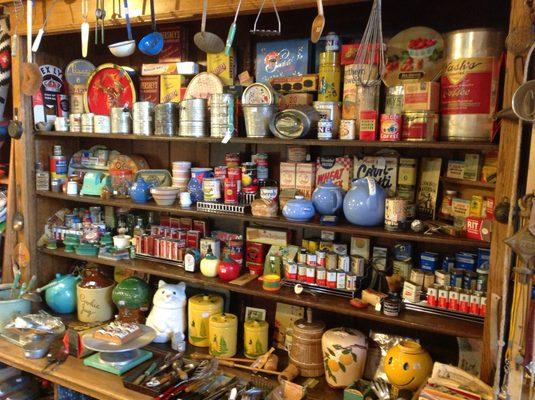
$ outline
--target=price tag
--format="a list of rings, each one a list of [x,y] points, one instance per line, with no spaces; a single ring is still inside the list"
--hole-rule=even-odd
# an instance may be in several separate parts
[[[228,133],[226,133],[221,142],[223,144],[227,144],[230,140],[232,138],[232,134]]]

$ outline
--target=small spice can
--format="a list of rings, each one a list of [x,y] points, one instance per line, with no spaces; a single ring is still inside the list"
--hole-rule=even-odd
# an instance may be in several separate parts
[[[423,288],[426,289],[430,287],[434,284],[435,280],[435,277],[434,272],[428,271],[424,271],[424,279]]]
[[[317,136],[319,140],[329,140],[333,139],[333,121],[330,119],[324,116],[323,115],[319,121],[318,120],[317,127]]]
[[[286,277],[289,279],[296,280],[297,278],[297,263],[293,262],[294,261],[289,261],[286,265]]]
[[[52,192],[59,193],[62,191],[62,185],[63,181],[60,179],[59,179],[56,178],[51,180],[51,188]]]
[[[259,181],[264,181],[268,179],[269,178],[268,161],[268,154],[266,153],[257,153],[252,156],[252,162],[254,162],[257,166],[257,177]]]
[[[346,276],[346,285],[345,289],[349,291],[355,291],[356,289],[356,285],[357,277],[356,275],[352,273],[348,273]]]
[[[339,136],[340,140],[355,140],[356,138],[356,121],[353,119],[343,119],[340,121]]]
[[[224,203],[227,204],[238,204],[238,181],[228,177],[226,178],[225,178],[223,182],[224,188]]]
[[[447,287],[443,287],[438,290],[438,298],[437,307],[446,309],[448,308],[449,294],[449,290]]]
[[[307,259],[306,261],[307,265],[312,266],[316,266],[317,264],[317,257],[315,253],[307,253]]]
[[[350,256],[346,255],[339,255],[338,258],[338,269],[343,271],[345,272],[349,272],[351,269],[351,260]]]
[[[392,231],[400,231],[406,228],[406,199],[399,197],[394,197],[390,198],[385,198],[385,222],[384,226],[385,230]]]
[[[204,196],[204,201],[209,202],[219,202],[221,199],[221,180],[217,178],[207,178],[205,177],[202,182],[202,188]]]
[[[377,140],[377,120],[378,114],[376,110],[365,110],[359,112],[359,140],[366,141],[373,141]]]
[[[297,256],[298,263],[301,263],[306,264],[307,262],[307,255],[308,253],[306,249],[305,248],[301,248]]]
[[[315,283],[316,275],[316,268],[315,266],[307,265],[306,270],[306,283],[314,284]]]
[[[433,286],[427,289],[427,303],[431,306],[437,307],[438,295],[438,290],[437,286],[439,285],[433,285]]]
[[[329,270],[333,270],[337,268],[338,262],[338,257],[337,253],[331,251],[326,254],[326,269]]]
[[[337,286],[337,271],[335,270],[327,270],[326,277],[326,286],[329,288],[336,288]]]
[[[469,313],[475,315],[479,315],[481,302],[481,293],[476,291],[477,292],[473,292],[470,296],[470,308]]]
[[[476,272],[477,272],[477,275],[476,290],[481,292],[486,293],[487,289],[487,285],[489,272],[488,268],[478,268]]]
[[[322,250],[317,250],[316,253],[316,265],[318,266],[325,267],[326,259],[326,252]]]
[[[380,141],[397,141],[401,140],[402,118],[402,114],[382,114],[380,121]]]
[[[459,303],[460,291],[457,287],[456,289],[450,291],[448,295],[448,309],[456,311],[459,309]]]
[[[363,277],[365,274],[365,260],[363,257],[359,256],[351,256],[351,269],[350,267],[351,273],[352,273],[357,277]]]
[[[238,181],[241,181],[242,175],[241,167],[237,166],[238,167],[228,167],[227,170],[227,177],[230,179]]]
[[[459,297],[459,311],[465,313],[469,313],[470,307],[470,293],[467,291],[461,291]]]
[[[298,263],[297,268],[297,280],[302,282],[306,282],[306,278],[307,266],[306,264]]]
[[[401,301],[399,297],[396,293],[389,293],[388,297],[384,300],[383,305],[383,312],[385,315],[394,317],[398,316],[400,311],[401,305]]]
[[[327,272],[325,268],[323,267],[318,267],[316,270],[316,284],[317,284],[321,286],[326,286],[326,285],[327,279],[326,281]]]
[[[480,302],[479,313],[480,316],[485,317],[486,315],[486,307],[487,297],[482,295],[480,298]]]
[[[346,272],[342,270],[337,270],[336,273],[336,288],[344,290],[346,286]]]

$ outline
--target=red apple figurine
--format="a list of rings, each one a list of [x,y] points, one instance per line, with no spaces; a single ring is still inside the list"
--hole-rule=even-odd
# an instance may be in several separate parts
[[[217,268],[219,278],[225,281],[230,281],[236,279],[240,274],[241,266],[234,260],[227,255],[223,260],[219,261]]]

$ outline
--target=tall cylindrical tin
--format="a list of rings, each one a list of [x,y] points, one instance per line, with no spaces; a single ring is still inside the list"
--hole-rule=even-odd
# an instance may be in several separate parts
[[[80,114],[84,113],[84,95],[86,91],[86,85],[74,84],[76,85],[70,85],[69,88],[70,109],[70,113]]]
[[[236,132],[236,123],[237,119],[235,113],[236,113],[235,100],[233,94],[227,93],[212,94],[210,101],[210,135],[213,137],[218,137],[222,138],[226,136],[234,136]]]
[[[313,106],[320,115],[320,119],[326,119],[332,121],[332,138],[338,138],[339,132],[339,128],[341,117],[341,103],[336,101],[313,101]]]
[[[399,231],[404,229],[406,224],[406,200],[400,197],[394,197],[390,198],[385,198],[385,222],[384,226],[385,230],[394,231]]]
[[[269,325],[266,321],[249,319],[244,324],[244,355],[248,358],[255,359],[268,351],[268,342],[269,344],[268,335]]]
[[[211,315],[218,314],[223,312],[223,298],[216,295],[206,295],[200,294],[189,298],[188,301],[188,336],[190,344],[199,347],[209,347],[209,318]]]
[[[446,34],[445,49],[446,67],[441,79],[441,135],[443,139],[459,141],[473,140],[486,141],[490,140],[494,125],[493,114],[496,110],[499,86],[500,60],[504,44],[504,38],[503,33],[493,29],[481,28],[473,29],[458,30]]]
[[[237,316],[232,314],[222,313],[210,316],[209,321],[209,352],[212,356],[223,357],[232,357],[236,354],[237,350],[238,320]]]
[[[152,102],[145,101],[134,103],[132,116],[133,122],[133,134],[138,135],[148,136],[153,135],[154,104]]]
[[[128,109],[121,107],[114,107],[110,109],[111,125],[111,132],[118,134],[128,134],[132,133],[131,121],[131,117]]]
[[[341,77],[341,73],[339,52],[330,51],[326,51],[319,54],[319,68],[318,77],[319,81],[318,96],[318,101],[338,101],[340,97]]]
[[[93,122],[94,114],[92,113],[85,113],[81,114],[81,132],[86,133],[93,133],[94,125],[93,127]]]
[[[155,122],[154,133],[157,136],[172,136],[178,134],[178,103],[168,102],[159,104],[154,107],[154,118]]]

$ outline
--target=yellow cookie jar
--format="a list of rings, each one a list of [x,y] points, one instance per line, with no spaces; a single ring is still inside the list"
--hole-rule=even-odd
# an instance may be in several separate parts
[[[249,320],[244,323],[244,355],[248,358],[254,359],[267,352],[268,348],[268,335],[269,325],[266,321]]]
[[[209,329],[209,317],[214,314],[218,314],[223,312],[223,301],[222,297],[214,295],[206,295],[200,294],[189,298],[188,303],[188,335],[189,343],[198,347],[209,347],[208,333]]]
[[[237,336],[238,318],[232,314],[223,313],[210,316],[209,321],[209,338],[210,340],[209,351],[212,356],[223,357],[233,357],[237,351]]]
[[[432,370],[433,362],[428,352],[424,349],[416,342],[407,340],[401,342],[397,345],[391,348],[387,353],[384,359],[384,369],[389,381],[394,387],[398,389],[415,390],[421,386],[431,374]]]

